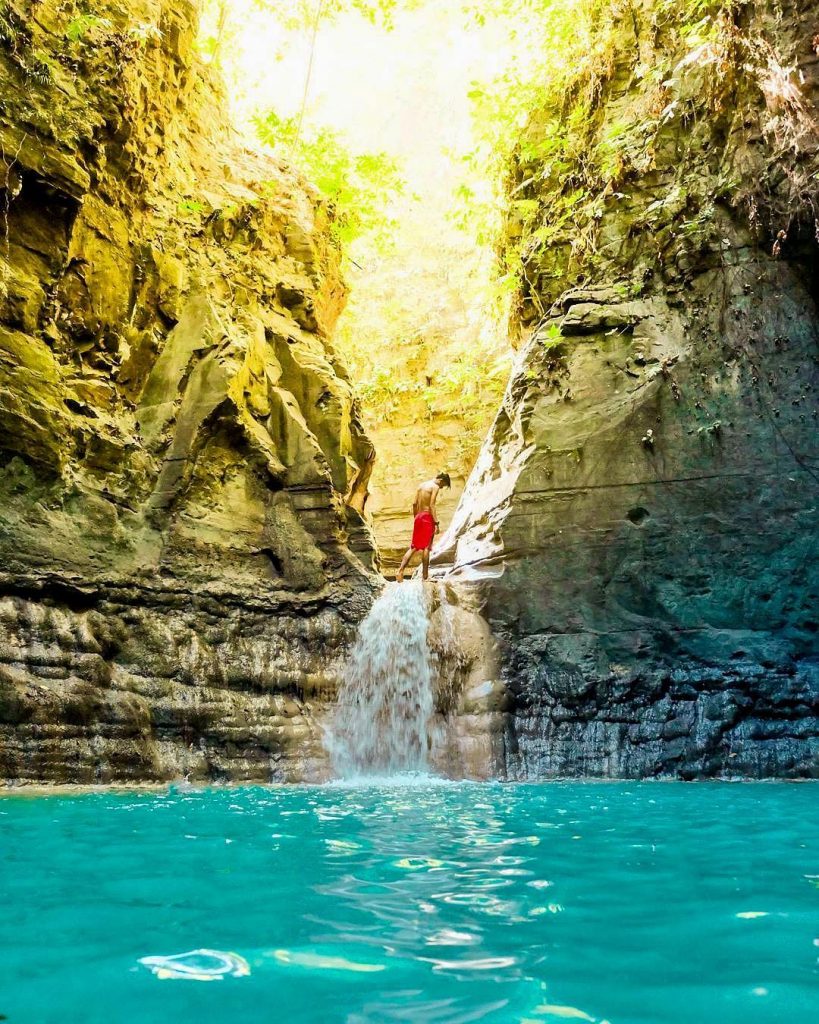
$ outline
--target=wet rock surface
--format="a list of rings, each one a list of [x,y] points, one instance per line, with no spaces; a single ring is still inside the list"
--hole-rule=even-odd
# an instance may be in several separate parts
[[[472,588],[449,584],[429,584],[430,615],[427,639],[434,663],[433,683],[434,713],[431,725],[431,762],[437,772],[451,778],[484,779],[500,777],[505,771],[504,744],[506,714],[512,707],[506,683],[500,679],[496,645],[488,623],[473,602],[475,595]]]
[[[629,177],[618,197],[600,194],[594,252],[578,256],[575,241],[590,225],[572,222],[529,272],[532,284],[518,311],[530,330],[496,421],[435,560],[472,591],[500,644],[500,673],[512,701],[498,745],[509,778],[569,775],[702,777],[724,775],[800,777],[819,775],[819,687],[817,529],[819,490],[817,253],[812,202],[791,209],[786,243],[776,246],[778,217],[790,181],[817,164],[817,133],[804,126],[788,154],[753,126],[770,125],[770,98],[764,89],[741,81],[729,104],[700,116],[690,106],[695,146],[671,119],[652,158],[651,172]],[[819,84],[810,4],[800,3],[779,14],[769,4],[753,4],[742,30],[766,34],[800,83],[801,115],[816,125]],[[612,77],[602,85],[594,130],[602,136],[646,90],[633,73],[634,61],[658,44],[644,15],[627,29]],[[779,182],[758,200],[756,225],[749,225],[749,198],[764,181]],[[548,222],[552,180],[544,174],[540,199]],[[702,68],[675,71],[677,92]],[[720,192],[715,179],[722,171],[733,180],[732,190]],[[538,169],[528,165],[517,173],[528,180]],[[720,197],[704,208],[709,188]]]
[[[344,500],[370,454],[348,378],[328,339],[345,297],[324,206],[310,187],[277,162],[247,151],[231,136],[216,83],[195,55],[196,5],[155,0],[107,0],[90,15],[71,4],[14,0],[4,7],[0,64],[2,175],[0,337],[0,774],[8,778],[59,781],[190,778],[297,778],[324,770],[315,708],[335,692],[334,665],[371,600],[375,553],[367,524]]]

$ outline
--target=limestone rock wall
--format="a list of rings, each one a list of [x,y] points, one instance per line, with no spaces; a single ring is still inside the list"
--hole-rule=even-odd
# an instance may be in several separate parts
[[[616,32],[612,64],[596,83],[586,152],[630,122],[657,125],[654,139],[612,184],[589,182],[588,212],[557,226],[550,219],[573,182],[536,163],[518,164],[511,178],[540,209],[528,231],[552,227],[552,242],[531,259],[517,314],[524,341],[503,403],[450,530],[435,557],[479,604],[498,639],[505,712],[494,722],[494,748],[510,778],[554,775],[819,776],[819,644],[817,640],[819,463],[817,344],[819,337],[816,176],[819,171],[819,25],[813,3],[726,4],[710,51],[692,57],[682,38],[657,16],[658,5],[638,2]],[[664,64],[673,70],[657,99],[643,69]]]
[[[246,151],[231,137],[215,83],[194,52],[197,10],[189,0],[101,0],[90,12],[78,3],[8,1],[0,12],[0,204],[0,775],[9,778],[86,781],[132,778],[292,778],[321,772],[320,706],[335,690],[334,664],[371,597],[374,550],[368,527],[344,500],[370,453],[348,378],[328,339],[345,297],[336,253],[329,241],[327,212],[309,186],[276,162]]]
[[[444,471],[450,474],[451,488],[440,491],[437,501],[438,517],[443,529],[451,521],[462,492],[468,471],[451,453],[455,450],[461,425],[456,420],[444,420],[428,424],[408,416],[404,419],[399,415],[397,423],[381,424],[371,432],[377,453],[377,471],[372,482],[367,511],[372,517],[373,530],[377,538],[382,572],[389,577],[393,577],[410,543],[413,523],[412,506],[418,484]],[[420,561],[417,555],[412,564],[413,570]]]
[[[507,688],[499,676],[496,643],[488,623],[475,603],[476,592],[473,587],[433,582],[431,586],[428,643],[434,656],[436,669],[433,680],[434,712],[430,730],[431,743],[430,760],[434,770],[448,778],[476,780],[498,778],[506,771],[503,743],[507,714],[512,706]]]

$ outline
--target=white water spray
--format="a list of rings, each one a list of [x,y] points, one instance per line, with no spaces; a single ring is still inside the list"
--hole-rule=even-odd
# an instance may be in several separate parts
[[[327,740],[336,772],[343,778],[427,770],[429,762],[430,722],[433,711],[433,692],[434,658],[428,647],[429,598],[421,581],[388,584],[361,625],[345,670],[334,720]]]

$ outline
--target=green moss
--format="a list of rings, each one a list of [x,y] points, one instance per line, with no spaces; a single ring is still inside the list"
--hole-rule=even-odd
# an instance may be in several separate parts
[[[723,247],[722,209],[739,208],[761,240],[812,216],[819,190],[798,160],[809,131],[789,57],[777,50],[776,12],[767,20],[737,0],[625,0],[619,3],[583,0],[578,4],[549,3],[542,12],[543,64],[526,78],[514,70],[501,76],[493,89],[473,93],[478,129],[505,158],[506,213],[500,244],[499,274],[506,287],[514,287],[513,320],[527,328],[543,317],[558,294],[573,284],[616,277],[628,279],[627,290],[639,294],[650,275],[683,280],[704,254]],[[762,136],[764,146],[739,163],[745,173],[733,172],[725,149],[743,145],[743,135],[734,133],[738,120]],[[769,96],[772,74],[790,99],[773,114]]]

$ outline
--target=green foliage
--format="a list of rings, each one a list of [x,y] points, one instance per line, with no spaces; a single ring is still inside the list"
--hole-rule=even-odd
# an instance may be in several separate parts
[[[177,209],[180,214],[187,215],[199,215],[205,212],[205,206],[200,202],[196,200],[183,200],[178,203]]]
[[[355,154],[348,149],[339,134],[327,128],[308,128],[300,132],[297,118],[282,118],[272,110],[253,119],[259,139],[300,169],[331,204],[333,214],[332,229],[334,237],[344,246],[366,233],[387,243],[391,224],[387,211],[390,200],[403,191],[404,185],[397,162],[386,153]]]
[[[551,324],[544,333],[542,337],[542,341],[543,347],[547,350],[555,350],[565,343],[566,339],[562,333],[558,324]]]
[[[655,27],[664,34],[650,62],[641,59],[640,49],[628,48],[625,27],[646,14],[646,8],[629,0],[529,0],[521,5],[510,0],[472,5],[471,15],[485,24],[492,17],[519,27],[522,13],[531,29],[529,59],[514,61],[492,82],[476,84],[470,95],[477,146],[465,162],[470,171],[494,165],[503,210],[502,223],[490,205],[476,210],[475,193],[466,185],[457,192],[459,224],[478,226],[477,238],[485,237],[495,219],[497,244],[500,252],[498,283],[505,291],[527,296],[541,315],[538,286],[529,275],[565,276],[571,267],[588,271],[599,258],[598,229],[608,208],[624,199],[630,183],[652,170],[665,123],[681,113],[668,104],[667,91],[680,55],[706,46],[721,54],[735,0],[658,0],[653,11]],[[619,120],[605,122],[601,100],[618,59],[631,64],[631,74],[641,83],[639,106],[632,106]],[[698,200],[680,232],[702,243],[713,217],[713,205]],[[714,94],[695,98],[700,108],[716,104],[726,63],[714,60]]]
[[[83,13],[71,20],[67,26],[64,33],[65,38],[71,42],[75,42],[82,41],[92,29],[99,27],[107,29],[111,28],[112,24],[110,20],[90,13]]]
[[[318,14],[322,22],[332,22],[341,15],[352,11],[359,14],[372,24],[380,24],[389,29],[393,26],[395,13],[400,10],[406,10],[416,8],[422,0],[323,0],[320,4],[317,0],[253,0],[254,6],[276,17],[287,30],[309,30],[315,23]]]
[[[197,47],[201,53],[215,63],[220,63],[222,53],[236,31],[237,26],[253,11],[261,12],[277,24],[283,34],[298,33],[308,34],[321,27],[334,22],[345,13],[356,12],[371,24],[381,26],[388,30],[393,27],[395,14],[400,11],[413,10],[426,0],[203,0],[202,28]]]
[[[464,3],[465,12],[479,24],[495,23],[496,31],[516,39],[516,57],[491,81],[475,82],[470,92],[475,148],[464,159],[466,183],[457,193],[454,220],[462,229],[473,232],[478,244],[494,243],[499,249],[495,302],[500,310],[525,282],[525,266],[534,253],[549,245],[587,196],[586,183],[576,173],[587,159],[584,142],[595,90],[580,91],[576,85],[586,75],[603,76],[607,57],[604,43],[611,5],[598,0],[527,0],[522,4],[507,0],[494,0],[489,4]],[[566,178],[560,202],[548,224],[541,222],[539,195],[546,180]],[[470,180],[490,174],[496,183],[493,193],[471,189]],[[512,165],[522,169],[515,182],[508,175]]]

